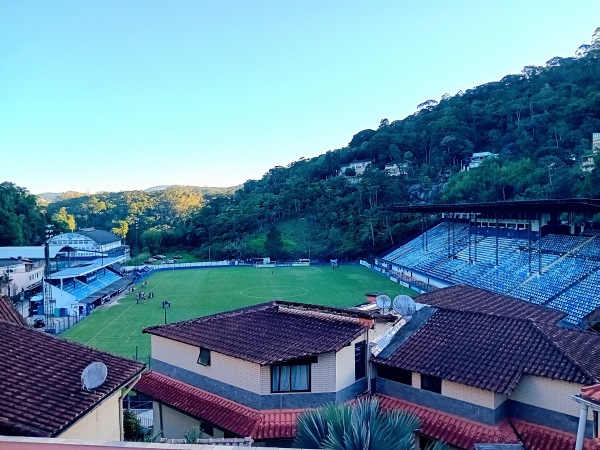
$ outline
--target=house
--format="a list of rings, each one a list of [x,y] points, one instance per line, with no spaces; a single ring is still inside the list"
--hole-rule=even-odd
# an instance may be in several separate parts
[[[426,439],[441,440],[459,448],[473,449],[475,443],[521,443],[528,449],[570,449],[574,447],[580,408],[571,398],[584,387],[600,382],[600,335],[561,328],[555,324],[565,316],[561,313],[509,297],[462,285],[457,285],[419,296],[417,301],[424,306],[394,335],[389,344],[373,359],[376,375],[376,393],[384,407],[412,411],[423,421],[421,432]],[[597,436],[597,424],[590,413],[588,417],[588,439]],[[587,439],[585,448],[600,448],[598,442]]]
[[[134,389],[154,399],[154,428],[162,430],[165,438],[179,438],[189,427],[201,425],[204,433],[214,437],[251,437],[256,441],[274,443],[291,439],[295,434],[295,419],[303,410],[330,402],[345,402],[369,391],[368,342],[385,333],[396,318],[391,315],[281,301],[274,301],[254,306],[182,322],[147,328],[143,331],[150,335],[152,352],[151,364],[152,372],[143,376]]]
[[[488,158],[492,158],[497,156],[497,155],[490,152],[474,152],[471,158],[470,157],[469,169],[471,169],[479,167],[484,160]]]
[[[405,162],[400,164],[396,163],[392,163],[384,165],[384,170],[387,176],[404,176],[408,175],[409,167],[409,163]]]
[[[346,170],[354,171],[354,176],[359,176],[363,175],[366,169],[369,165],[373,163],[373,160],[358,160],[350,163],[341,165],[339,173],[341,175],[346,175]]]
[[[22,293],[31,295],[41,289],[44,271],[44,264],[40,261],[35,261],[25,258],[11,257],[13,258],[0,259],[0,293],[10,297]]]
[[[129,390],[140,376],[145,367],[141,363],[60,339],[30,328],[6,297],[0,297],[0,353],[2,357],[0,361],[0,436],[55,437],[94,440],[123,440],[122,390]],[[102,362],[107,368],[106,378],[100,385],[92,389],[82,387],[82,372],[93,362]]]

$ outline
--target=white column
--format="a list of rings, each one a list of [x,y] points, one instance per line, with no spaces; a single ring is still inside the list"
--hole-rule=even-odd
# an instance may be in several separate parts
[[[576,445],[575,446],[575,450],[582,450],[583,448],[584,439],[586,423],[587,420],[588,406],[582,403],[581,406],[578,426],[577,435]]]

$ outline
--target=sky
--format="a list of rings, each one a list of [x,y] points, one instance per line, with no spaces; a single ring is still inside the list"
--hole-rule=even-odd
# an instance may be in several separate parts
[[[234,186],[263,176],[270,168],[344,147],[358,131],[379,126],[380,119],[399,120],[415,112],[420,103],[520,72],[525,65],[542,65],[554,56],[571,57],[581,44],[589,44],[594,31],[600,24],[600,0],[399,0],[386,2],[319,0],[0,0],[0,182],[9,181],[34,193],[74,191],[83,192],[140,190],[159,185]]]

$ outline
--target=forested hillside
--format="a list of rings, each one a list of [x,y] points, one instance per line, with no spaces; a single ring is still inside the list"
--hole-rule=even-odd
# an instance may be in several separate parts
[[[411,218],[388,211],[390,205],[441,202],[447,203],[539,198],[600,197],[600,170],[581,171],[581,157],[592,152],[592,133],[600,131],[600,35],[597,31],[591,45],[582,46],[574,58],[552,58],[544,67],[527,66],[520,73],[436,100],[424,101],[413,115],[397,121],[383,119],[376,130],[368,129],[358,132],[345,148],[329,151],[318,157],[296,161],[285,167],[274,167],[259,180],[250,180],[233,194],[202,194],[179,187],[153,192],[137,191],[79,197],[51,204],[47,212],[65,228],[91,226],[112,230],[134,245],[134,221],[139,220],[139,234],[142,244],[153,252],[172,246],[189,247],[202,257],[208,257],[209,248],[213,258],[244,258],[252,256],[334,258],[357,258],[377,254],[397,244],[417,229]],[[369,160],[373,162],[362,177],[341,176],[341,165],[357,160]],[[487,152],[497,154],[472,171],[461,171],[473,152]],[[385,174],[384,166],[396,162],[402,169],[402,175],[393,177]]]

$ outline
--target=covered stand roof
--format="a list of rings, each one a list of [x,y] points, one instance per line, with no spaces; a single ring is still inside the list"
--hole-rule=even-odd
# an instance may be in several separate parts
[[[600,212],[600,199],[562,199],[558,200],[532,200],[477,203],[451,204],[439,204],[410,206],[396,205],[388,208],[399,212],[410,213],[446,213],[450,212],[479,213],[521,213],[526,214],[549,213],[575,212],[584,213],[595,213]]]

